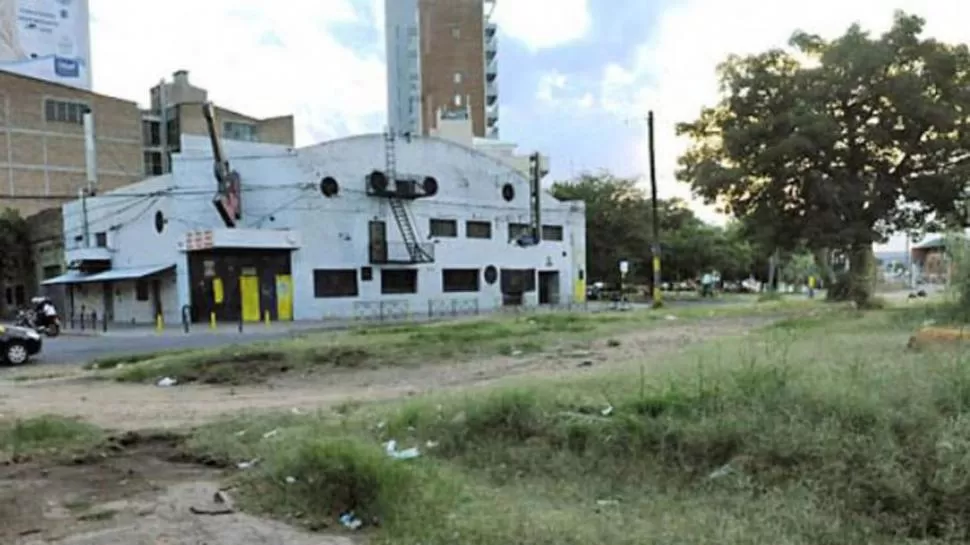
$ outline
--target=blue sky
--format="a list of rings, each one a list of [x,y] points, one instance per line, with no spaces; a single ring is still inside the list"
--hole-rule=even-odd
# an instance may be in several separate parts
[[[970,41],[970,2],[945,0],[816,0],[812,2],[765,0],[498,0],[501,125],[502,138],[519,144],[522,151],[540,150],[552,157],[552,177],[565,178],[585,170],[608,169],[619,175],[638,176],[647,171],[645,113],[654,109],[657,117],[657,171],[661,196],[689,197],[688,188],[674,180],[676,160],[688,143],[674,136],[674,124],[691,118],[717,98],[716,65],[731,53],[743,54],[783,45],[794,30],[803,29],[829,36],[842,32],[854,21],[877,31],[889,25],[894,8],[927,16],[929,33],[951,41]],[[167,0],[165,9],[146,13],[143,1],[91,0],[94,90],[146,103],[149,87],[178,69],[189,69],[192,81],[210,90],[210,98],[230,108],[260,116],[295,114],[299,145],[360,132],[381,130],[386,117],[382,0]],[[719,220],[713,210],[694,203],[702,218]],[[157,32],[155,41],[145,39],[147,20]]]

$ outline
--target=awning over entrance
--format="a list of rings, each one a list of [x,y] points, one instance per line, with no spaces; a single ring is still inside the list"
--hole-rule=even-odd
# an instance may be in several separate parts
[[[132,268],[112,269],[93,274],[84,274],[72,271],[62,275],[43,281],[41,285],[71,284],[109,282],[139,279],[167,271],[175,268],[175,265],[159,265],[155,266],[137,267]]]

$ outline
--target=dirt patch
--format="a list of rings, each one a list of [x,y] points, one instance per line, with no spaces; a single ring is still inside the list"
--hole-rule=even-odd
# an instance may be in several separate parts
[[[772,322],[772,317],[703,320],[698,322],[676,321],[620,335],[613,335],[590,342],[578,343],[567,333],[541,353],[517,353],[512,350],[511,355],[414,366],[386,366],[377,369],[342,367],[324,374],[295,372],[261,385],[234,387],[199,385],[163,387],[69,378],[20,382],[0,382],[0,414],[29,416],[50,413],[80,417],[110,429],[147,429],[179,427],[203,423],[224,415],[256,410],[298,409],[309,410],[332,407],[350,401],[386,400],[433,391],[479,387],[517,376],[557,376],[620,368],[674,353],[697,343],[716,338],[739,335]]]
[[[211,504],[223,475],[222,470],[174,461],[180,459],[179,436],[161,434],[126,434],[110,440],[89,455],[56,462],[37,461],[0,467],[0,539],[0,543],[22,545],[114,545],[153,544],[262,545],[268,543],[283,543],[301,545],[348,545],[353,542],[345,538],[314,535],[277,523],[237,513],[216,516],[196,513],[200,506]]]

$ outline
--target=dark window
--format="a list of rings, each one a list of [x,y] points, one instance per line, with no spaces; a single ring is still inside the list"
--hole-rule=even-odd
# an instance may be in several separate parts
[[[67,123],[83,125],[83,115],[91,110],[85,103],[47,99],[45,102],[45,117],[47,122],[56,122]]]
[[[149,301],[149,289],[148,282],[144,279],[138,279],[135,286],[136,292],[136,297],[137,301]]]
[[[531,235],[532,232],[530,224],[516,223],[509,223],[509,240],[516,240],[521,237]]]
[[[146,151],[144,154],[144,171],[147,176],[157,176],[163,174],[162,156],[162,152],[156,151]]]
[[[160,121],[147,120],[143,120],[142,124],[143,130],[143,141],[145,146],[159,146],[161,143],[160,132],[161,134],[161,125]]]
[[[21,306],[25,304],[26,300],[25,293],[25,289],[23,285],[17,285],[15,288],[15,301],[16,305]]]
[[[490,265],[485,268],[484,273],[484,278],[487,284],[493,284],[497,281],[498,277],[498,272],[496,266]]]
[[[61,274],[61,265],[51,265],[49,266],[43,266],[43,275],[45,280],[53,278]]]
[[[444,269],[442,272],[442,284],[444,292],[479,292],[479,281],[480,277],[478,269]]]
[[[361,267],[361,281],[373,281],[373,267]]]
[[[161,234],[163,231],[166,223],[166,219],[162,211],[158,210],[160,211],[156,211],[154,218],[154,227],[157,233]]]
[[[322,270],[314,270],[314,294],[316,298],[356,297],[358,294],[357,273],[356,269],[326,269]]]
[[[552,225],[542,225],[542,240],[560,241],[564,240],[563,239],[564,232],[562,226]]]
[[[417,270],[413,269],[381,269],[381,294],[410,294],[417,293]]]
[[[515,189],[511,184],[507,183],[502,186],[501,192],[502,196],[505,201],[512,201],[515,196]]]
[[[434,237],[457,237],[458,231],[456,220],[434,219],[430,219],[430,235]]]
[[[103,248],[107,247],[107,232],[95,232],[96,247]]]
[[[12,288],[7,287],[5,291],[5,297],[7,305],[12,305],[13,303],[13,292]]]
[[[466,221],[466,238],[486,239],[490,239],[492,235],[492,226],[491,222],[479,221]]]
[[[256,127],[252,124],[228,121],[223,124],[223,136],[225,139],[242,141],[254,142],[258,142]]]

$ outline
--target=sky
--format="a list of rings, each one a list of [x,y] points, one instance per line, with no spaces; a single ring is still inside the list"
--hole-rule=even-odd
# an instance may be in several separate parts
[[[704,105],[714,104],[719,96],[714,68],[730,54],[752,53],[783,45],[796,29],[833,37],[855,22],[877,33],[887,29],[897,8],[927,18],[927,34],[949,41],[970,41],[970,2],[955,0],[540,0],[497,0],[495,18],[499,26],[499,78],[502,139],[517,143],[523,152],[538,150],[551,156],[553,179],[565,179],[587,171],[607,171],[644,180],[648,171],[646,113],[654,111],[659,196],[690,199],[689,187],[675,180],[676,159],[689,144],[674,134],[675,123],[693,120]],[[298,146],[356,133],[380,131],[387,121],[382,0],[170,0],[150,11],[143,0],[91,0],[92,66],[95,91],[147,103],[149,88],[178,69],[189,69],[192,82],[209,90],[211,99],[225,107],[261,117],[294,114]],[[724,221],[710,208],[692,200],[692,205],[706,221]],[[889,242],[888,249],[903,249],[905,242],[899,237]]]

